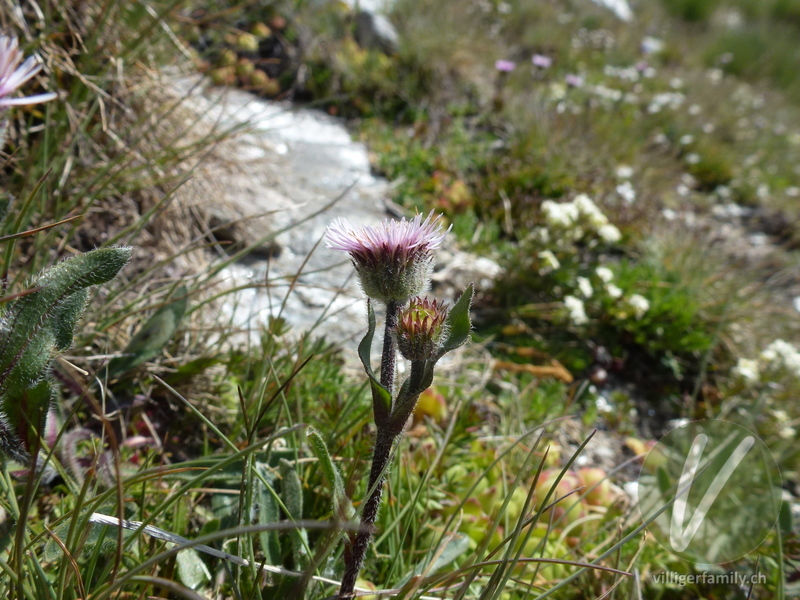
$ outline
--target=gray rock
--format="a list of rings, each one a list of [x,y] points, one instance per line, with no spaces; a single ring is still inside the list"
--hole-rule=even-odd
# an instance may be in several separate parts
[[[179,201],[193,203],[206,222],[236,247],[255,246],[256,251],[222,270],[219,277],[229,289],[250,286],[225,296],[219,310],[247,335],[256,334],[270,317],[282,316],[298,335],[308,332],[342,344],[347,362],[356,363],[355,342],[365,333],[365,301],[347,254],[325,249],[322,240],[328,223],[340,216],[361,224],[374,224],[387,217],[388,180],[372,176],[366,147],[354,141],[342,123],[321,112],[260,99],[242,91],[212,88],[194,76],[170,80],[173,95],[185,97],[184,105],[199,128],[242,130],[208,154],[195,170],[196,177],[179,191]],[[434,275],[434,294],[448,300],[458,295],[472,281],[478,288],[488,286],[500,267],[490,259],[472,256],[449,246],[437,257],[440,267]]]
[[[387,17],[381,14],[372,11],[362,10],[356,16],[355,38],[360,46],[367,49],[379,50],[387,54],[393,54],[397,52],[399,48],[399,34]]]

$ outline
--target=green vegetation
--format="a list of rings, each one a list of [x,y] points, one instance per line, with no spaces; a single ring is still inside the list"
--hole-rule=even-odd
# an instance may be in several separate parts
[[[231,132],[198,137],[156,75],[175,64],[262,96],[303,102],[344,118],[372,153],[374,169],[394,182],[394,200],[407,211],[442,212],[462,248],[498,261],[503,273],[489,289],[475,289],[473,343],[442,364],[433,387],[425,391],[387,472],[384,502],[358,587],[406,598],[516,599],[541,597],[776,598],[795,594],[799,527],[790,517],[800,466],[796,429],[800,420],[800,320],[795,310],[800,222],[800,3],[794,0],[650,0],[636,3],[633,24],[590,2],[397,0],[388,14],[400,34],[396,50],[358,44],[354,12],[342,2],[47,1],[0,8],[4,34],[17,36],[26,55],[40,55],[45,67],[24,92],[58,91],[52,103],[0,110],[10,123],[0,159],[2,283],[0,432],[0,593],[17,600],[140,597],[326,598],[336,595],[347,537],[369,491],[364,480],[374,442],[370,386],[345,368],[337,343],[291,331],[280,316],[263,323],[259,342],[242,348],[235,327],[214,307],[226,293],[214,277],[251,248],[224,253],[193,208],[175,202],[175,190],[192,176],[195,160]],[[702,573],[645,536],[629,492],[644,454],[674,419],[721,418],[747,426],[767,443],[781,469],[787,496],[778,525],[757,551],[720,569],[766,575],[751,591],[732,585],[659,583],[654,573]],[[516,62],[512,71],[494,68],[499,59]]]

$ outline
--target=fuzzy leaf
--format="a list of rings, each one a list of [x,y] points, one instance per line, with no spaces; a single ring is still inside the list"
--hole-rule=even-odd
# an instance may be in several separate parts
[[[47,414],[53,399],[53,390],[50,383],[46,378],[38,382],[15,397],[13,402],[6,402],[4,409],[6,419],[20,441],[25,452],[30,454],[34,448],[39,447],[39,433],[43,431]]]
[[[303,494],[302,483],[293,463],[285,459],[280,459],[279,468],[282,481],[281,497],[291,520],[296,521],[303,519]],[[308,537],[305,529],[299,528],[292,531],[291,539],[292,545],[292,554],[295,558],[295,562],[305,563],[307,557]]]
[[[54,318],[55,347],[59,350],[64,350],[68,348],[72,345],[73,338],[76,325],[82,315],[88,300],[89,294],[87,289],[77,291],[68,297],[56,310]]]
[[[275,492],[274,485],[277,478],[273,470],[263,463],[256,463],[255,468],[260,476],[256,478],[257,486],[256,500],[258,504],[257,519],[253,519],[259,524],[266,524],[277,523],[280,519],[280,511]],[[263,552],[267,563],[273,565],[281,564],[281,549],[277,531],[261,531],[259,535]]]
[[[177,300],[161,307],[148,320],[134,335],[129,342],[123,352],[125,356],[112,359],[108,366],[108,375],[112,377],[122,374],[145,362],[159,354],[163,348],[172,338],[179,325],[187,307],[187,292],[185,287],[181,286],[176,290]]]
[[[301,520],[303,513],[303,497],[302,484],[293,464],[289,461],[285,459],[280,459],[279,468],[282,481],[282,499],[291,519],[294,520]]]
[[[20,440],[16,434],[7,417],[0,416],[0,452],[21,464],[26,465],[30,464],[30,458],[25,451]]]
[[[131,248],[107,248],[92,251],[66,260],[50,269],[34,280],[34,291],[15,300],[3,316],[4,326],[0,334],[0,391],[15,396],[43,376],[50,359],[50,353],[57,340],[63,341],[67,338],[66,330],[71,318],[76,316],[75,305],[69,300],[71,296],[90,286],[108,282],[129,261]]]
[[[469,340],[472,326],[469,313],[474,292],[474,285],[470,284],[449,312],[447,317],[446,324],[448,335],[441,349],[438,354],[439,358],[448,352],[463,345]]]
[[[368,301],[368,330],[358,347],[358,353],[366,373],[369,377],[373,398],[373,409],[375,413],[375,419],[377,423],[384,422],[389,416],[392,405],[392,397],[390,392],[382,385],[372,369],[370,360],[371,348],[376,326],[375,314],[372,307],[372,303]]]
[[[398,587],[405,588],[406,583],[412,583],[409,587],[409,591],[416,591],[417,585],[417,578],[422,575],[432,575],[441,569],[451,564],[461,557],[466,555],[469,550],[470,539],[467,535],[456,533],[448,537],[444,543],[444,547],[431,548],[426,555],[400,583]]]
[[[211,580],[211,575],[207,567],[196,550],[190,548],[177,553],[176,558],[178,576],[182,583],[193,590],[197,590],[206,583]]]
[[[349,498],[347,497],[342,477],[338,469],[331,458],[324,440],[319,432],[312,427],[307,427],[306,434],[310,449],[317,459],[325,477],[332,491],[332,511],[335,517],[343,521],[348,521],[354,517],[356,513]]]
[[[117,546],[117,534],[107,526],[94,523],[90,523],[87,527],[88,531],[83,532],[84,539],[80,546],[82,553],[86,556],[95,551],[97,545],[100,544],[99,553],[106,555],[113,553]],[[45,545],[44,552],[45,561],[54,562],[61,558],[63,551],[61,547],[51,536]],[[54,536],[58,537],[62,542],[66,543],[72,522],[70,519],[63,522],[52,530]],[[123,532],[125,538],[130,537],[130,532]]]

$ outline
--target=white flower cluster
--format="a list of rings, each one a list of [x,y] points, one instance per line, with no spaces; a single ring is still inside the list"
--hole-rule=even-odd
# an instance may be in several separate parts
[[[637,82],[640,78],[640,72],[635,66],[625,67],[615,67],[611,65],[606,65],[604,68],[604,75],[611,77],[615,77],[632,82]]]
[[[747,384],[753,384],[760,381],[763,374],[770,373],[784,372],[796,377],[800,378],[800,351],[793,345],[781,339],[777,339],[761,352],[757,359],[740,358],[732,371],[733,375]]]
[[[542,203],[541,208],[545,221],[548,226],[559,230],[561,237],[574,241],[581,238],[589,232],[607,243],[616,243],[622,238],[619,229],[609,222],[608,218],[586,194],[580,194],[571,202],[558,203],[552,200],[547,200]]]
[[[652,114],[659,113],[663,108],[675,109],[679,108],[685,101],[685,96],[678,92],[662,92],[654,95],[648,107],[648,112]]]
[[[585,311],[585,307],[583,301],[576,297],[567,295],[564,299],[564,304],[568,311],[570,320],[574,326],[581,326],[588,323],[588,317]]]
[[[622,289],[613,283],[614,275],[612,271],[607,267],[599,266],[595,272],[598,278],[603,282],[606,292],[610,298],[617,299],[621,297],[623,293]]]
[[[539,274],[541,275],[545,275],[560,268],[560,263],[554,253],[549,250],[545,250],[538,253],[538,258],[540,259]]]
[[[613,300],[617,300],[623,297],[623,290],[613,283],[614,273],[610,268],[603,266],[598,266],[595,271],[596,280],[594,287],[590,278],[581,276],[576,277],[578,295],[568,295],[564,297],[564,304],[572,324],[576,326],[584,325],[589,322],[584,301],[592,298],[597,290],[605,291],[606,295]],[[650,303],[646,298],[638,294],[634,294],[622,300],[622,305],[631,311],[636,320],[641,320],[650,308]],[[549,251],[539,253],[540,258]],[[631,314],[626,311],[621,315]]]
[[[648,300],[639,294],[632,294],[627,300],[627,304],[633,309],[636,319],[639,320],[650,310],[650,304]]]
[[[781,339],[777,339],[770,344],[767,348],[762,351],[759,358],[761,363],[765,363],[770,368],[777,370],[784,370],[800,377],[800,351],[793,345]]]

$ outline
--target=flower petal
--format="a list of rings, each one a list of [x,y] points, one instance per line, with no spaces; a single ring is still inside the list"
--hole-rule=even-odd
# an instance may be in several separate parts
[[[6,80],[0,86],[0,95],[4,95],[13,91],[29,80],[41,70],[42,66],[38,61],[36,57],[31,56]]]
[[[57,93],[52,92],[51,92],[25,97],[17,98],[0,98],[0,107],[9,106],[18,106],[35,104],[50,101],[57,98]]]

